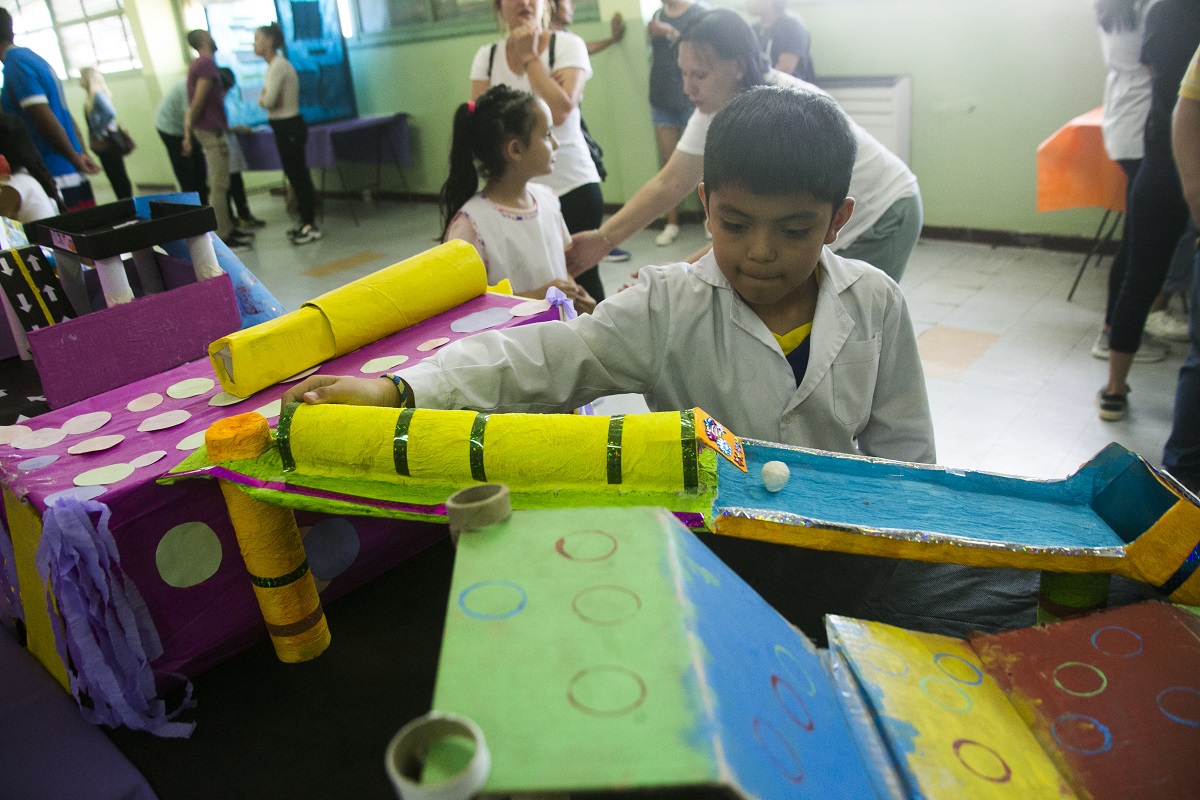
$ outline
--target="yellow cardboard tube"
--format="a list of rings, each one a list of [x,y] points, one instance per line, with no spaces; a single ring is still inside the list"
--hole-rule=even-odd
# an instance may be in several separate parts
[[[444,312],[483,294],[487,288],[486,271],[474,247],[455,239],[320,296],[297,311],[216,340],[208,346],[209,357],[225,392],[244,398],[293,375]]]

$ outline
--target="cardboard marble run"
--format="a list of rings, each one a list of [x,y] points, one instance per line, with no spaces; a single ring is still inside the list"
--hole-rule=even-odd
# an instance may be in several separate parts
[[[688,525],[721,534],[817,549],[976,566],[1021,568],[1061,573],[1111,573],[1151,584],[1178,603],[1200,604],[1200,508],[1191,493],[1132,453],[1113,443],[1067,479],[1039,480],[837,454],[752,440],[738,441],[743,463],[717,443],[727,431],[700,410],[608,417],[509,414],[300,405],[283,410],[273,444],[254,459],[213,461],[202,448],[178,466],[172,476],[216,475],[264,501],[307,510],[340,510],[363,514],[425,520],[444,517],[443,499],[457,489],[488,481],[508,484],[516,508],[653,505],[675,511]],[[785,463],[791,476],[781,491],[767,492],[760,475],[768,461]]]
[[[1155,796],[1189,796],[1200,777],[1200,763],[1193,757],[1200,742],[1200,618],[1176,606],[1152,601],[1045,626],[957,639],[848,618],[828,617],[830,650],[819,652],[669,513],[656,508],[607,508],[480,512],[502,486],[477,486],[449,498],[451,529],[459,531],[432,711],[399,730],[384,763],[403,800],[436,790],[444,800],[522,796],[621,795],[632,790],[707,798],[995,798],[1129,798],[1153,786]],[[473,522],[455,521],[462,508],[473,510]]]

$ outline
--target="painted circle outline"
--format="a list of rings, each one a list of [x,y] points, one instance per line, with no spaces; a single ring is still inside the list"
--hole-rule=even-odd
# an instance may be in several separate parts
[[[871,669],[893,677],[902,677],[910,673],[910,668],[905,658],[894,650],[885,646],[874,643],[870,643],[854,648],[855,654],[860,662]],[[881,650],[894,656],[902,662],[905,669],[901,672],[894,672],[884,669],[869,659],[865,659],[861,658],[862,654],[869,650]]]
[[[1156,705],[1162,714],[1172,721],[1190,727],[1200,727],[1200,719],[1186,719],[1167,711],[1162,705],[1162,696],[1168,692],[1177,691],[1183,691],[1194,694],[1200,695],[1200,691],[1193,687],[1179,686],[1173,686],[1162,690],[1156,696]]]
[[[950,653],[940,652],[934,654],[933,659],[934,663],[942,673],[952,680],[963,685],[978,686],[983,683],[983,674],[980,669],[962,657]],[[975,681],[967,681],[959,679],[946,670],[940,663],[942,659],[951,659],[955,661],[960,662],[969,668],[975,673],[976,677]]]
[[[809,709],[800,696],[788,682],[776,674],[772,674],[770,680],[773,692],[785,714],[800,728],[811,733],[815,727],[815,721]],[[797,701],[808,716],[807,724],[803,723],[793,715],[788,706],[780,695],[779,688],[781,684]]]
[[[784,653],[803,675],[808,684],[807,695],[815,698],[817,689],[816,684],[808,672],[794,655],[788,649],[781,645],[775,645],[774,652],[776,658],[784,672],[790,672],[790,671],[780,657]]]
[[[625,587],[614,585],[596,585],[579,591],[572,600],[572,609],[579,618],[588,623],[604,627],[613,627],[623,624],[643,609],[643,601],[636,592]],[[581,612],[578,606],[578,600],[586,594],[600,589],[615,590],[632,597],[636,603],[636,609],[630,617],[614,621],[605,621],[594,619]]]
[[[1050,730],[1056,742],[1062,747],[1067,750],[1084,755],[1096,755],[1104,753],[1110,750],[1112,745],[1112,738],[1110,730],[1104,724],[1092,717],[1079,714],[1070,713],[1061,715],[1052,722]],[[1093,724],[1102,734],[1104,738],[1103,744],[1099,748],[1087,749],[1075,747],[1064,742],[1057,731],[1057,725],[1064,720],[1085,720]]]
[[[752,730],[756,741],[780,774],[792,784],[801,784],[804,779],[803,767],[795,750],[782,734],[774,725],[760,717],[755,717],[752,721]],[[785,766],[767,746],[762,734],[762,727],[767,728],[774,734],[775,738],[787,751],[791,758],[796,771],[795,775],[788,772]]]
[[[923,694],[934,703],[945,710],[955,713],[965,714],[970,712],[973,707],[973,699],[960,686],[948,679],[937,676],[927,676],[920,681],[919,686]],[[953,689],[966,699],[967,703],[965,708],[959,708],[947,705],[935,697],[927,688],[927,683],[934,681],[945,684]]]
[[[471,618],[483,621],[498,621],[510,618],[521,612],[528,603],[528,596],[523,587],[511,581],[497,580],[479,581],[467,587],[459,593],[458,604],[464,613]],[[489,586],[503,586],[517,590],[522,598],[514,610],[500,614],[488,614],[475,611],[467,607],[466,599],[469,594],[481,588]]]
[[[1085,698],[1095,697],[1104,691],[1107,686],[1107,678],[1104,672],[1097,667],[1088,663],[1075,661],[1067,661],[1056,667],[1052,673],[1052,679],[1055,686],[1066,694],[1076,697]],[[1069,689],[1062,685],[1058,677],[1058,671],[1067,666],[1081,666],[1093,670],[1101,679],[1101,684],[1099,688],[1091,692],[1077,692]]]
[[[584,530],[574,531],[566,536],[560,537],[555,544],[555,549],[560,555],[569,560],[584,563],[594,563],[606,560],[616,553],[618,549],[618,543],[615,537],[608,532],[597,529],[586,529]],[[612,549],[606,554],[598,557],[590,558],[583,558],[569,554],[565,551],[566,537],[580,533],[592,533],[601,535],[609,539],[612,544]]]
[[[1103,654],[1111,657],[1132,658],[1142,653],[1144,648],[1144,643],[1140,634],[1122,626],[1103,626],[1095,630],[1090,638],[1090,641],[1094,649]],[[1133,652],[1127,654],[1121,653],[1115,653],[1104,650],[1097,645],[1097,639],[1100,633],[1107,630],[1119,630],[1130,634],[1136,638],[1138,642],[1138,648]]]
[[[952,746],[955,754],[962,765],[970,772],[978,777],[993,783],[1006,783],[1010,781],[1012,776],[1011,768],[999,753],[994,749],[975,740],[962,738],[955,741]],[[982,774],[969,765],[960,752],[965,744],[971,744],[992,754],[1004,768],[1005,772],[1001,777],[997,778]]]
[[[592,667],[586,667],[578,671],[569,681],[567,693],[568,702],[576,709],[590,716],[607,719],[623,716],[637,709],[645,702],[648,692],[645,682],[639,674],[628,668],[616,665],[599,665]],[[637,683],[639,690],[639,695],[633,703],[625,707],[611,711],[599,711],[583,705],[574,695],[574,687],[586,674],[603,671],[625,674],[632,677]]]

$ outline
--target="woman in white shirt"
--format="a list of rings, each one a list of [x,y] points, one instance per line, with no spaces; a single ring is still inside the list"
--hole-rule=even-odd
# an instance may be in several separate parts
[[[577,35],[564,31],[552,32],[545,23],[545,0],[495,0],[496,8],[510,33],[497,43],[479,48],[470,68],[470,100],[476,100],[490,88],[499,84],[530,92],[541,98],[551,109],[554,136],[559,145],[553,173],[534,180],[551,188],[560,199],[562,215],[571,233],[597,228],[603,217],[603,201],[599,176],[580,126],[580,105],[586,83],[592,74],[586,43]],[[604,296],[597,270],[592,268],[575,278],[598,303]]]
[[[639,231],[691,192],[703,179],[704,143],[709,123],[733,98],[755,86],[764,84],[795,88],[806,92],[823,93],[817,86],[769,68],[750,27],[733,10],[717,9],[707,14],[688,28],[681,41],[679,58],[686,91],[696,108],[669,162],[616,213],[597,230],[574,234],[567,265],[572,272],[595,262],[609,249]],[[858,150],[849,191],[855,202],[854,213],[830,248],[846,258],[865,260],[898,281],[920,234],[922,210],[917,180],[906,164],[850,119]]]
[[[297,226],[288,231],[288,237],[293,244],[300,245],[319,240],[323,235],[315,223],[315,188],[305,160],[305,149],[308,135],[307,126],[299,110],[299,82],[296,70],[280,51],[284,48],[283,33],[277,22],[256,29],[254,39],[254,52],[268,63],[268,67],[258,102],[267,111],[268,121],[272,128],[284,173],[295,191],[300,220]]]

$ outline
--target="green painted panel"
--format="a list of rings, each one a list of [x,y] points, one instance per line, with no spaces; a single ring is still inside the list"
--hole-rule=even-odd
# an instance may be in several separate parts
[[[535,511],[515,515],[507,523],[460,536],[433,707],[469,716],[482,727],[494,760],[487,792],[581,789],[586,787],[688,785],[715,782],[717,769],[708,719],[702,708],[676,584],[667,558],[667,533],[656,510],[632,509]]]

